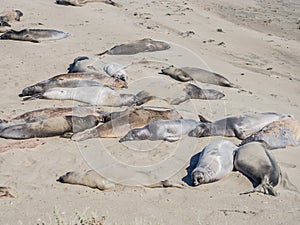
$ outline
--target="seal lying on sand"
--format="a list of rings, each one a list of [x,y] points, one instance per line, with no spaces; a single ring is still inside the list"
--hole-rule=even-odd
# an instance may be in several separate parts
[[[261,141],[265,143],[267,145],[268,149],[285,148],[287,146],[295,146],[300,145],[300,122],[292,118],[286,118],[281,120],[273,122],[263,128],[259,131],[253,134],[242,141],[241,145],[254,141]]]
[[[184,82],[190,81],[193,80],[203,83],[207,83],[226,87],[237,87],[235,84],[231,83],[228,79],[221,75],[216,73],[212,72],[199,68],[189,67],[177,68],[173,66],[160,70],[162,74],[168,75],[174,79]]]
[[[16,124],[19,123],[27,123],[39,121],[55,117],[66,116],[75,116],[82,117],[86,116],[91,115],[97,116],[101,122],[105,122],[109,120],[110,120],[110,118],[109,113],[104,112],[99,110],[92,106],[80,106],[76,107],[64,107],[44,108],[27,112],[17,116],[9,120],[10,121],[7,122]]]
[[[233,169],[233,161],[234,151],[238,147],[230,141],[223,140],[219,140],[221,141],[216,141],[211,143],[205,147],[200,154],[199,161],[197,167],[193,170],[191,175],[193,182],[195,186],[202,184],[213,182],[221,179],[230,173]]]
[[[6,10],[8,11],[3,11],[0,15],[0,21],[8,22],[15,21],[20,21],[20,19],[23,15],[23,13],[19,10]]]
[[[89,2],[101,2],[111,5],[119,7],[120,5],[115,2],[111,0],[56,0],[56,3],[62,5],[80,6],[82,6]]]
[[[266,194],[276,196],[277,192],[275,191],[274,187],[279,185],[286,189],[296,191],[297,189],[289,180],[285,172],[283,175],[279,166],[274,158],[266,149],[263,143],[251,142],[240,147],[235,151],[234,164],[235,169],[243,174],[252,181],[254,186],[254,190],[244,193],[245,194],[256,192],[260,192]]]
[[[95,72],[102,73],[103,71],[103,63],[100,59],[100,58],[95,57],[79,56],[74,59],[73,63],[70,64],[68,68],[68,73],[75,73],[82,72],[80,73],[87,72]]]
[[[133,94],[120,94],[114,90],[106,86],[90,86],[88,87],[66,88],[53,88],[49,89],[42,93],[38,94],[33,97],[37,98],[48,99],[69,100],[73,100],[93,105],[104,106],[109,106],[114,107],[125,106],[140,105],[154,98],[147,93],[148,92],[142,91],[135,95]]]
[[[293,118],[293,116],[286,114],[277,113],[271,112],[266,112],[268,113],[246,114],[235,117],[230,117],[226,118],[210,123],[203,123],[199,124],[196,128],[189,133],[189,136],[195,137],[218,136],[236,137],[242,140],[261,129],[265,126],[275,121],[279,120],[283,118],[289,118],[287,117]]]
[[[181,137],[181,136],[186,134],[195,128],[199,123],[200,122],[195,120],[189,119],[181,119],[179,120],[160,120],[152,122],[142,128],[138,128],[131,130],[122,138],[118,141],[121,142],[139,140],[162,140],[171,142],[178,141]]]
[[[71,132],[74,133],[82,131],[88,129],[97,125],[100,121],[98,117],[93,115],[89,115],[85,117],[69,116],[55,117],[35,122],[19,124],[14,125],[4,124],[4,126],[0,126],[0,137],[4,138],[13,139],[24,139],[40,137],[48,137],[62,135],[67,132]]]
[[[171,102],[172,105],[177,105],[189,99],[196,99],[213,100],[220,99],[224,97],[225,95],[222,93],[218,91],[211,89],[202,89],[192,84],[187,84],[183,90],[183,91],[185,94],[184,96],[177,98],[172,101]]]
[[[57,40],[60,39],[65,38],[69,36],[69,34],[62,31],[55,30],[49,29],[24,29],[20,31],[11,30],[6,32],[0,36],[0,39],[4,40],[8,39],[11,40],[28,41],[37,43],[41,41]]]
[[[124,69],[124,66],[121,65],[117,63],[112,63],[105,65],[103,69],[106,73],[112,77],[115,77],[124,81],[126,81],[128,78],[128,76]]]
[[[74,171],[66,173],[66,174],[58,178],[57,181],[63,183],[73,184],[86,186],[92,188],[96,188],[103,191],[106,190],[113,188],[117,185],[116,184],[107,180],[94,170],[89,170],[88,172],[82,173],[74,172]],[[155,188],[161,188],[165,187],[165,188],[169,187],[182,188],[185,186],[181,183],[172,182],[168,180],[164,180],[166,181],[160,181],[154,184],[148,185],[143,185],[144,187]]]
[[[136,54],[142,52],[150,52],[166,50],[170,48],[169,44],[162,41],[159,41],[153,40],[149,38],[144,38],[146,39],[139,40],[125,44],[117,45],[111,48],[111,49],[99,54],[100,55],[106,54],[113,55],[131,55]]]
[[[164,108],[138,107],[140,108],[130,108],[124,111],[120,112],[115,112],[111,113],[110,118],[111,120],[103,124],[98,125],[97,127],[74,134],[71,139],[75,141],[81,141],[92,138],[107,137],[121,137],[125,135],[130,130],[136,128],[142,127],[151,122],[158,120],[167,119],[171,119],[173,120],[182,118],[180,114],[176,110]]]
[[[98,73],[70,73],[58,75],[43,81],[37,83],[31,86],[24,88],[19,96],[21,97],[26,96],[30,96],[47,91],[49,89],[57,87],[67,87],[72,88],[90,86],[99,86],[106,85],[110,87],[116,87],[118,88],[127,87],[127,83],[117,78],[113,78],[107,75]]]

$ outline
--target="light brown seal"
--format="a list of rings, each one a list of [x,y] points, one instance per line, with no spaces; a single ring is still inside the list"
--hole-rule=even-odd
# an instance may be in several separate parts
[[[297,189],[289,180],[286,173],[282,173],[280,167],[271,153],[267,151],[263,143],[252,142],[244,145],[236,149],[234,159],[234,165],[235,169],[245,175],[253,183],[254,189],[251,191],[242,194],[246,194],[255,192],[259,192],[270,195],[276,196],[278,194],[274,188],[276,186],[280,186],[283,188],[294,191],[297,191]]]
[[[230,141],[223,140],[219,140],[213,142],[209,144],[202,150],[200,154],[198,163],[196,167],[191,174],[193,182],[195,186],[220,180],[230,173],[233,169],[233,160],[234,152],[238,147]]]
[[[124,81],[117,78],[114,78],[105,74],[97,73],[70,73],[66,74],[61,74],[27,87],[23,89],[21,94],[19,95],[20,97],[27,96],[32,96],[46,91],[49,89],[57,87],[67,87],[72,88],[90,86],[100,86],[105,85],[111,87],[123,88],[127,87],[127,83]]]
[[[93,170],[90,170],[84,173],[74,172],[76,171],[69,172],[64,175],[59,177],[56,181],[63,183],[73,184],[86,186],[92,188],[96,188],[103,191],[106,190],[113,188],[117,185],[116,183],[112,182],[105,178],[100,175],[100,174]],[[179,188],[183,188],[186,186],[182,183],[178,182],[173,182],[169,180],[165,180],[163,181],[159,181],[156,183],[149,185],[143,185],[144,187],[153,188],[167,188],[172,187]]]
[[[62,31],[50,29],[24,29],[19,31],[11,30],[6,32],[0,36],[1,41],[2,40],[11,40],[24,41],[28,41],[36,43],[43,41],[56,40],[68,37],[70,35],[67,33]]]
[[[81,141],[92,138],[107,137],[121,137],[125,135],[129,130],[136,128],[142,127],[151,122],[162,119],[181,119],[181,116],[176,110],[164,108],[138,107],[140,108],[130,108],[124,111],[112,113],[110,117],[111,120],[94,128],[72,135],[72,140],[77,141]]]
[[[203,123],[199,124],[196,128],[189,133],[189,136],[196,137],[219,136],[236,137],[242,140],[261,129],[265,126],[275,121],[285,118],[293,118],[293,115],[271,112],[265,112],[267,113],[246,114],[238,116],[234,116],[225,118],[211,123]]]
[[[115,46],[111,48],[111,49],[99,54],[100,55],[106,54],[113,55],[131,55],[143,52],[148,52],[161,51],[166,50],[170,48],[170,46],[168,43],[161,41],[153,40],[149,38],[144,38],[146,39],[139,40],[132,42]]]
[[[36,122],[24,123],[9,125],[11,124],[0,124],[0,137],[10,139],[24,139],[40,137],[49,137],[62,135],[67,132],[71,132],[74,133],[82,131],[88,129],[97,125],[100,121],[98,117],[93,115],[89,115],[84,117],[71,116],[67,116],[55,117]]]
[[[299,121],[298,121],[293,118],[286,118],[281,120],[273,122],[263,128],[259,131],[253,134],[242,141],[241,145],[254,141],[260,141],[265,143],[268,149],[284,148],[287,146],[295,146],[300,145],[300,125]]]
[[[221,75],[210,71],[205,70],[200,68],[190,67],[177,68],[173,66],[169,67],[161,70],[162,75],[163,74],[168,75],[174,79],[184,82],[190,81],[194,80],[202,83],[206,83],[227,87],[236,87],[238,86],[234,84],[228,80],[228,79]]]

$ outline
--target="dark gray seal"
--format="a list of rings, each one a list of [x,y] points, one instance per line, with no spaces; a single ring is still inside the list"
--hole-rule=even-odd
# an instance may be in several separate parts
[[[215,141],[211,143],[204,148],[200,154],[198,163],[197,167],[193,170],[191,175],[193,182],[195,186],[202,184],[213,182],[221,179],[230,173],[233,169],[233,160],[234,152],[237,147],[236,145],[229,141],[223,140],[218,140],[220,141]]]
[[[221,75],[210,71],[205,70],[200,68],[190,67],[177,68],[173,66],[169,67],[161,70],[162,75],[163,74],[168,75],[174,79],[184,82],[190,81],[194,80],[202,83],[206,83],[227,87],[236,87],[238,86],[234,84],[228,80],[228,79]]]
[[[285,114],[272,112],[265,112],[267,113],[246,114],[239,116],[235,116],[226,118],[210,123],[203,123],[199,124],[196,128],[189,133],[189,136],[195,137],[218,136],[236,137],[242,140],[254,133],[260,130],[265,126],[275,121],[285,118],[293,118],[292,115]]]
[[[284,188],[289,190],[296,191],[297,189],[289,180],[286,173],[282,173],[280,167],[271,153],[267,151],[263,143],[253,142],[244,145],[238,148],[235,152],[234,161],[234,165],[235,169],[243,174],[253,183],[254,189],[251,191],[242,194],[246,194],[256,192],[260,192],[269,195],[277,196],[277,191],[273,188],[276,186],[280,186]]]
[[[99,54],[100,55],[106,54],[113,55],[131,55],[136,54],[142,52],[150,52],[166,50],[170,48],[170,46],[168,43],[161,41],[153,40],[149,38],[144,38],[146,39],[139,40],[132,42],[115,46],[111,48],[111,49]]]
[[[122,138],[118,141],[121,142],[139,140],[162,140],[171,142],[178,141],[182,136],[183,135],[187,134],[196,127],[199,123],[200,122],[195,120],[189,119],[182,119],[178,120],[160,120],[152,122],[145,126],[141,128],[138,128],[131,130]]]
[[[217,91],[213,89],[202,89],[197,86],[193,84],[187,84],[183,90],[183,91],[185,94],[185,95],[175,99],[172,101],[171,102],[172,105],[177,105],[188,100],[189,99],[194,99],[211,100],[215,100],[223,98],[225,95],[221,92]]]
[[[37,43],[43,41],[56,40],[68,37],[70,35],[69,34],[62,31],[50,29],[24,29],[19,31],[11,30],[6,32],[0,36],[0,39],[5,40],[9,40],[28,41]]]

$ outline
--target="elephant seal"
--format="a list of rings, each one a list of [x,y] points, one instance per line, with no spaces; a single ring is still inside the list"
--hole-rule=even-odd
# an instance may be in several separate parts
[[[177,105],[189,99],[196,99],[213,100],[220,99],[224,97],[225,95],[221,92],[217,91],[213,89],[202,89],[197,86],[193,84],[187,84],[183,90],[183,91],[185,94],[185,95],[175,99],[172,101],[171,102],[172,105]]]
[[[167,119],[182,119],[181,115],[175,110],[166,108],[134,107],[121,112],[115,112],[111,113],[110,117],[110,121],[103,124],[99,124],[97,127],[93,128],[75,134],[70,138],[74,141],[81,141],[92,138],[107,137],[121,137],[125,135],[129,131],[132,129],[137,128],[143,127],[151,122],[158,120]]]
[[[300,145],[300,125],[299,121],[298,121],[293,118],[284,118],[284,119],[277,121],[275,121],[264,127],[259,131],[251,135],[242,141],[241,145],[243,145],[249,142],[256,141],[261,141],[265,143],[267,145],[268,149],[285,148],[287,146],[295,146]]]
[[[99,54],[100,55],[106,54],[113,55],[131,55],[143,52],[150,52],[166,50],[170,48],[170,46],[167,42],[153,40],[149,38],[144,38],[146,39],[139,40],[132,42],[115,46],[111,48],[111,49]]]
[[[198,164],[191,174],[193,182],[195,186],[220,180],[227,175],[233,170],[233,158],[235,149],[237,149],[237,146],[231,142],[226,140],[218,140],[220,141],[215,141],[211,143],[204,148],[200,154]]]
[[[66,116],[74,116],[83,117],[89,115],[93,115],[98,117],[101,122],[105,122],[109,120],[109,114],[105,112],[99,110],[92,106],[80,106],[76,107],[62,107],[44,108],[26,112],[11,119],[7,122],[14,123],[27,123],[40,121],[51,118],[55,117]]]
[[[69,100],[73,100],[93,105],[104,106],[109,106],[114,107],[125,106],[140,105],[154,98],[144,91],[141,91],[135,95],[133,94],[120,94],[114,90],[106,86],[87,86],[89,87],[65,88],[52,88],[34,96],[36,98],[48,99]]]
[[[78,6],[82,6],[89,2],[101,2],[111,5],[119,7],[120,5],[117,3],[111,0],[56,0],[56,4],[65,5]]]
[[[124,66],[121,65],[117,63],[111,63],[106,65],[105,64],[104,68],[103,68],[106,73],[112,77],[114,77],[122,80],[125,81],[128,79],[128,76],[124,69]]]
[[[280,186],[284,188],[289,190],[296,191],[297,189],[289,180],[286,173],[282,173],[280,167],[271,153],[267,151],[263,143],[256,142],[252,142],[244,145],[236,149],[234,159],[234,165],[235,169],[243,174],[253,183],[254,189],[251,191],[242,194],[246,194],[256,192],[260,192],[269,195],[277,196],[277,191],[273,188],[276,186]]]
[[[127,83],[117,78],[114,78],[104,74],[96,73],[69,73],[67,74],[61,74],[27,87],[23,89],[21,94],[18,96],[22,97],[27,96],[32,96],[46,91],[52,88],[59,87],[63,87],[74,88],[79,87],[98,86],[107,85],[105,86],[121,88],[127,87]]]
[[[229,80],[222,75],[212,72],[199,68],[189,67],[177,68],[173,66],[169,67],[161,70],[161,74],[168,75],[174,79],[178,80],[179,81],[185,82],[194,80],[202,83],[206,83],[227,87],[236,87],[238,86],[232,83]]]
[[[88,129],[97,125],[100,121],[98,117],[93,115],[89,115],[84,117],[70,116],[55,117],[35,122],[18,124],[14,125],[6,125],[0,129],[0,137],[10,139],[24,139],[42,137],[48,137],[62,135],[67,132],[71,132],[74,133],[82,131]]]
[[[190,119],[182,119],[178,120],[160,120],[152,122],[145,126],[141,128],[136,128],[131,130],[123,137],[118,141],[121,142],[139,140],[162,140],[171,142],[178,141],[181,137],[181,136],[186,134],[195,128],[199,123],[198,121]]]
[[[69,34],[62,31],[55,30],[49,29],[24,29],[19,31],[11,30],[6,32],[0,36],[0,39],[5,40],[11,40],[28,41],[37,43],[41,41],[57,40],[60,39],[65,38],[69,36]]]
[[[279,120],[283,118],[289,118],[287,117],[293,118],[292,115],[285,114],[272,112],[265,112],[267,113],[246,114],[239,116],[228,117],[211,123],[203,123],[199,124],[196,128],[189,133],[189,136],[196,137],[219,136],[236,137],[242,140],[261,129],[265,126],[275,121]]]
[[[68,172],[64,175],[59,177],[56,181],[63,183],[73,184],[86,186],[92,188],[96,188],[102,191],[114,188],[117,184],[114,183],[106,179],[100,175],[100,174],[93,170],[90,170],[84,173],[81,173],[73,171],[72,172]],[[171,187],[180,188],[184,188],[184,185],[181,183],[173,182],[168,180],[164,180],[150,185],[143,185],[144,187],[153,188],[166,188]]]
[[[23,15],[23,13],[19,10],[6,10],[8,11],[3,11],[0,15],[0,21],[8,22],[15,21],[20,21],[20,19]]]
[[[102,65],[103,64],[100,59],[101,58],[94,57],[82,56],[78,56],[72,61],[74,62],[70,64],[68,68],[68,73],[75,73],[82,72],[80,73],[87,72],[96,72],[101,73],[103,72]]]

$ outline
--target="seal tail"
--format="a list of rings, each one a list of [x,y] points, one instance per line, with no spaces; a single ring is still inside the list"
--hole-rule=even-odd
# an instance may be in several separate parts
[[[136,105],[141,105],[149,101],[154,98],[154,96],[150,96],[148,92],[144,91],[139,91],[141,92],[137,93],[135,97],[136,97],[135,101]]]

